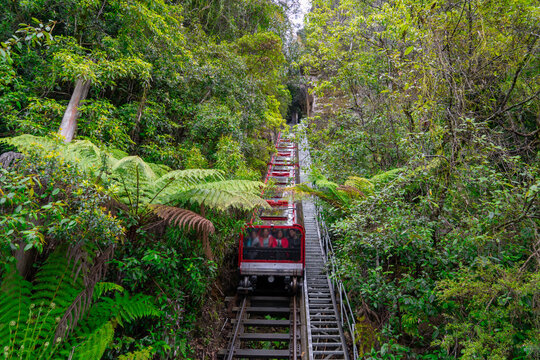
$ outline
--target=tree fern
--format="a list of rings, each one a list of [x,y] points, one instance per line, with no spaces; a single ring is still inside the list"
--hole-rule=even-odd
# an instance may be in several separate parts
[[[296,193],[303,194],[315,195],[335,208],[341,209],[350,206],[353,200],[363,197],[367,194],[372,194],[374,190],[374,186],[368,179],[353,176],[349,177],[343,185],[338,184],[330,181],[319,172],[321,171],[314,171],[311,178],[313,186],[312,187],[305,183],[299,184],[293,188]]]
[[[210,226],[205,222],[184,211],[155,207],[155,205],[180,205],[189,202],[222,211],[233,208],[244,210],[251,210],[257,207],[268,207],[268,203],[259,196],[263,186],[262,182],[243,180],[225,180],[222,170],[202,169],[195,169],[168,171],[169,169],[160,165],[147,163],[137,156],[129,156],[118,159],[119,154],[103,151],[88,141],[75,141],[69,144],[49,138],[39,138],[28,134],[6,140],[10,143],[26,150],[30,149],[47,153],[58,150],[68,161],[72,162],[88,173],[105,178],[111,183],[108,188],[111,195],[121,203],[127,205],[126,209],[137,222],[137,226],[142,226],[155,219],[154,210],[161,209],[157,214],[167,220],[174,214],[174,224],[190,228],[195,225],[210,230]],[[189,217],[190,221],[181,221],[185,217]],[[203,243],[208,238],[203,237]]]
[[[331,194],[321,190],[316,189],[311,187],[305,183],[301,183],[296,185],[293,189],[297,194],[304,195],[311,195],[316,196],[322,200],[337,208],[341,208],[343,204]]]
[[[102,151],[96,146],[88,140],[79,140],[66,144],[59,139],[44,137],[40,137],[27,134],[1,140],[15,146],[22,151],[35,151],[46,154],[61,152],[64,159],[77,165],[81,170],[92,173],[98,170],[104,164],[109,167],[113,166],[118,160],[108,153]]]

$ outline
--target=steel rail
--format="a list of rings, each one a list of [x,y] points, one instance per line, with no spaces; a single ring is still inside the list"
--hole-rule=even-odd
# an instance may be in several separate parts
[[[232,360],[233,358],[235,349],[234,349],[239,330],[243,323],[242,322],[243,315],[246,307],[247,301],[247,297],[243,297],[242,307],[237,317],[237,322],[233,336],[231,340],[230,346],[228,351],[227,360]]]
[[[229,360],[240,358],[259,359],[300,359],[301,355],[300,349],[303,345],[303,337],[299,330],[303,323],[302,316],[298,313],[302,310],[301,293],[288,296],[282,294],[277,296],[245,295],[241,301],[237,297],[238,305],[232,308],[236,315],[232,322],[235,326],[229,331],[230,339],[226,348],[218,353],[218,358]],[[289,342],[288,350],[277,350],[254,348],[250,345],[246,347],[241,344],[251,341],[261,343],[266,341]],[[277,320],[265,318],[262,316],[289,313],[288,320]],[[259,330],[245,331],[250,328],[263,326],[271,330],[266,332]],[[272,329],[276,327],[282,329],[289,328],[288,334]]]
[[[296,295],[297,294],[293,295],[293,332],[292,341],[293,355],[293,359],[296,360],[297,358],[297,302]]]

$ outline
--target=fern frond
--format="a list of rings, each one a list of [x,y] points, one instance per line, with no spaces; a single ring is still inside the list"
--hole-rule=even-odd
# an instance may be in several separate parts
[[[344,185],[340,185],[337,189],[339,191],[345,194],[344,197],[346,197],[342,200],[347,201],[347,197],[352,198],[365,197],[365,194],[357,188],[353,186]]]
[[[154,196],[155,189],[153,185],[158,178],[152,168],[138,156],[129,156],[118,161],[111,169],[111,177],[119,184],[117,193],[115,195],[117,199],[124,203],[129,204],[135,209],[139,209],[141,204],[148,204]]]
[[[246,180],[225,180],[223,181],[217,181],[209,183],[205,183],[196,185],[196,188],[215,189],[219,189],[231,191],[247,192],[258,193],[260,194],[260,192],[264,186],[263,182],[258,181]]]
[[[336,189],[339,185],[326,179],[319,179],[313,182],[314,186],[318,187],[319,188],[326,188],[332,190]]]
[[[333,196],[330,195],[320,190],[312,188],[308,185],[304,183],[301,183],[296,185],[293,189],[296,193],[303,195],[311,195],[316,196],[322,200],[337,208],[342,208],[343,204]]]
[[[154,355],[155,351],[152,347],[147,347],[142,349],[125,354],[118,357],[118,360],[147,360],[152,359],[153,355]]]
[[[54,338],[63,338],[71,329],[76,327],[81,315],[86,312],[92,301],[95,286],[105,275],[108,263],[112,259],[114,252],[114,245],[110,245],[102,251],[94,259],[91,269],[84,262],[79,260],[81,264],[78,268],[83,270],[85,279],[83,288],[74,299],[65,311],[57,326]],[[77,258],[83,258],[83,252],[72,246],[68,252],[70,258],[74,258],[74,269],[77,268]],[[76,270],[73,281],[75,281],[80,270]]]
[[[18,273],[14,265],[5,273],[0,289],[0,344],[2,348],[13,343],[18,343],[22,336],[21,332],[25,329],[28,318],[30,306],[31,284],[22,278]]]
[[[35,347],[40,347],[43,343],[48,342],[53,343],[54,333],[57,326],[57,318],[61,318],[73,301],[84,287],[83,282],[83,276],[79,276],[77,280],[74,280],[69,262],[65,255],[66,251],[62,248],[59,248],[50,255],[45,263],[40,269],[36,275],[33,288],[32,303],[36,304],[36,308],[35,313],[40,314],[40,325],[34,335]]]
[[[181,228],[184,228],[188,230],[195,229],[200,232],[213,233],[216,231],[211,221],[192,211],[176,207],[161,205],[155,205],[151,207],[155,213],[161,218]]]
[[[128,322],[128,323],[140,318],[158,316],[162,313],[153,305],[151,297],[143,294],[137,294],[131,297],[126,293],[121,294],[116,293],[114,298],[103,298],[103,301],[106,303],[110,310],[110,314],[119,325],[123,326],[124,322]]]
[[[148,163],[148,164],[150,167],[158,177],[158,178],[173,170],[171,168],[167,166],[162,164]],[[124,156],[128,156],[127,154]]]
[[[199,187],[179,194],[178,199],[185,200],[198,204],[203,204],[211,208],[222,211],[232,208],[244,210],[251,210],[258,207],[265,208],[269,208],[268,203],[258,195],[249,192],[233,191],[221,189],[207,188]]]
[[[151,296],[140,294],[131,297],[125,292],[116,292],[114,297],[102,297],[100,301],[95,303],[91,308],[88,313],[80,322],[68,340],[64,345],[60,352],[64,358],[68,358],[72,353],[75,359],[99,359],[103,352],[112,340],[115,326],[119,324],[129,323],[139,318],[150,316],[159,316],[161,313],[153,304]],[[106,287],[114,287],[111,285],[106,285]]]
[[[95,284],[93,296],[94,301],[99,299],[104,294],[110,291],[113,291],[124,292],[125,290],[122,286],[115,283],[107,282],[99,282]]]
[[[79,343],[71,349],[73,355],[72,359],[89,360],[100,360],[108,345],[112,342],[114,335],[114,325],[112,321],[108,321],[92,333],[81,343]]]
[[[47,137],[41,137],[28,134],[24,134],[19,136],[8,138],[2,139],[7,143],[13,145],[19,149],[19,150],[28,152],[40,147],[41,147],[47,150],[52,149],[59,146],[59,142],[58,142],[51,138]]]
[[[64,146],[63,151],[61,155],[68,161],[75,164],[80,169],[85,172],[92,174],[103,166],[107,168],[111,168],[115,166],[119,160],[109,153],[101,150],[91,142],[87,140],[77,140],[61,146]]]
[[[223,180],[223,173],[221,170],[207,169],[188,169],[186,170],[178,170],[169,172],[158,179],[153,185],[153,195],[149,202],[156,204],[167,204],[174,200],[175,196],[179,192],[187,190],[197,184],[215,181]]]
[[[138,171],[139,177],[139,181],[142,183],[151,183],[157,180],[159,178],[157,176],[150,166],[139,157],[137,156],[129,156],[120,160],[112,167],[113,175],[131,181],[136,181],[135,176]]]
[[[405,169],[403,168],[396,168],[376,175],[370,178],[370,181],[374,184],[378,185],[379,186],[384,185],[392,181],[398,177],[401,173],[405,171]]]
[[[165,174],[158,179],[155,184],[155,187],[159,189],[169,185],[172,188],[181,189],[204,182],[213,181],[218,181],[224,179],[222,171],[213,169],[187,169],[185,170],[179,170],[171,171]]]
[[[349,176],[347,180],[345,181],[344,185],[346,186],[350,186],[355,188],[361,192],[369,195],[373,194],[375,188],[372,182],[367,179],[360,177],[353,176]]]

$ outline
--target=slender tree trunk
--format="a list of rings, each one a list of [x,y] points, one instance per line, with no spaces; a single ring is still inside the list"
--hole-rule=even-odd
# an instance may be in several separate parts
[[[34,248],[25,251],[24,248],[27,242],[23,241],[19,241],[18,245],[20,245],[18,249],[14,251],[14,256],[16,260],[16,268],[18,272],[23,278],[27,278],[29,275],[36,256],[36,252]]]
[[[134,126],[131,132],[131,137],[132,141],[138,144],[139,140],[140,123],[141,123],[142,116],[144,112],[146,102],[148,87],[149,86],[145,86],[142,97],[140,101],[137,113],[137,118]]]
[[[59,133],[61,135],[65,138],[65,142],[71,142],[74,136],[77,127],[78,109],[80,102],[86,98],[91,84],[91,80],[86,80],[79,78],[77,80],[75,88],[72,94],[71,98],[64,115],[60,126]]]

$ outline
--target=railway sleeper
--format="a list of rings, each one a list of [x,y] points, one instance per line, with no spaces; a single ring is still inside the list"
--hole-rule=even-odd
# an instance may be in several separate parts
[[[243,319],[241,321],[244,326],[248,326],[269,327],[287,327],[287,328],[292,326],[292,321],[290,320],[278,320],[256,319]],[[233,319],[231,320],[232,324],[236,324],[237,323],[237,319]],[[297,322],[297,326],[300,326],[300,322]]]

